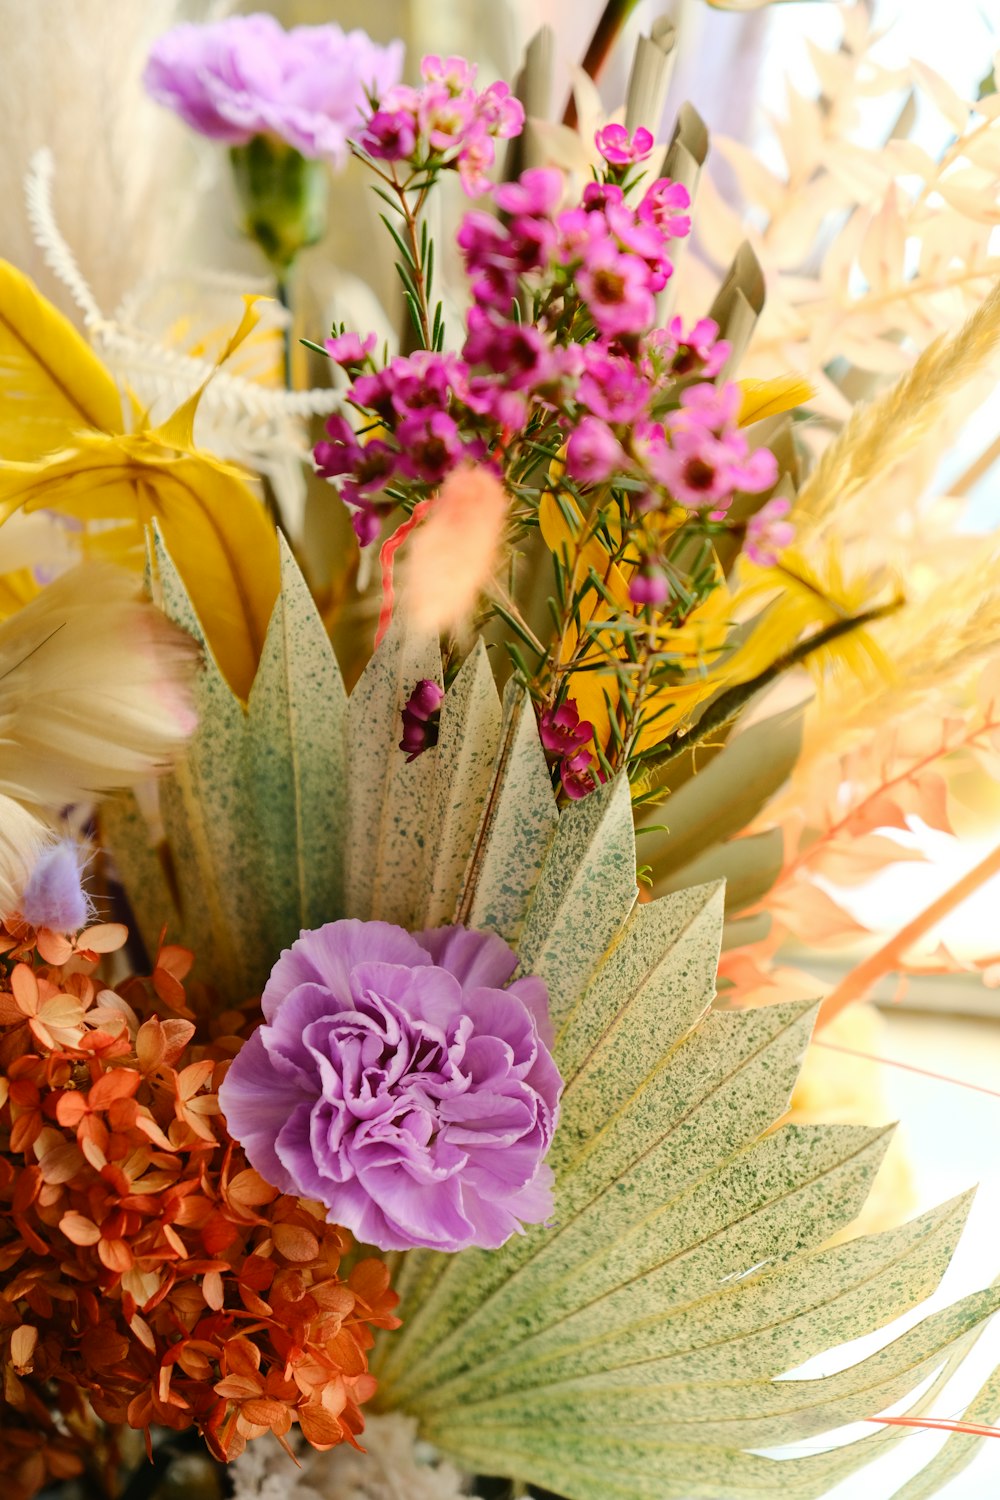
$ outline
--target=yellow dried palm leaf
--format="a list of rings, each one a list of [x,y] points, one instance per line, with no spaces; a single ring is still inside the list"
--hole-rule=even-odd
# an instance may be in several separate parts
[[[114,379],[70,322],[38,292],[31,281],[13,266],[0,260],[0,457],[3,461],[36,459],[65,445],[69,432],[91,428],[109,433],[121,430],[121,404]]]
[[[737,382],[742,396],[738,421],[741,427],[746,427],[764,419],[787,412],[808,402],[815,393],[811,384],[798,375],[790,374],[770,379],[742,379]]]
[[[159,427],[125,432],[117,391],[111,376],[64,319],[15,268],[0,263],[0,395],[5,395],[0,414],[0,523],[16,511],[46,508],[83,523],[82,550],[140,569],[144,564],[144,529],[157,520],[196,605],[210,646],[233,689],[245,697],[255,671],[279,583],[276,532],[240,470],[196,448],[192,429],[201,389]],[[243,320],[222,354],[225,359],[253,329],[257,320],[249,302]]]

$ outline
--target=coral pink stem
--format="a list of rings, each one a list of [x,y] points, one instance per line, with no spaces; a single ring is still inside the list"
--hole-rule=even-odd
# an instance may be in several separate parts
[[[418,503],[411,514],[383,544],[380,553],[382,592],[382,602],[375,642],[376,647],[380,644],[391,625],[395,599],[393,574],[395,553],[406,538],[424,518],[433,502],[429,499]]]
[[[848,973],[826,998],[821,1006],[817,1024],[819,1028],[827,1024],[850,1003],[864,998],[878,979],[900,967],[907,951],[923,936],[988,880],[1000,872],[1000,844],[976,866],[946,891],[874,953]]]

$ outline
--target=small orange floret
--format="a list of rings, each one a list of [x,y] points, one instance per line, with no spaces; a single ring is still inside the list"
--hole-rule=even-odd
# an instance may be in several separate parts
[[[295,1422],[314,1447],[353,1442],[363,1426],[360,1408],[376,1389],[366,1365],[374,1329],[397,1327],[387,1268],[378,1260],[360,1261],[342,1278],[340,1263],[352,1244],[346,1231],[325,1221],[321,1207],[283,1196],[261,1179],[226,1132],[216,1093],[239,1038],[230,1031],[216,1043],[198,1043],[181,982],[190,964],[186,950],[163,948],[149,981],[130,981],[121,993],[102,987],[94,975],[101,954],[120,944],[120,930],[108,924],[63,947],[36,940],[31,931],[0,929],[0,949],[10,978],[0,980],[0,1270],[0,1351],[6,1368],[5,1427],[0,1436],[0,1473],[11,1500],[28,1500],[44,1484],[78,1471],[79,1458],[50,1413],[46,1391],[64,1392],[80,1431],[93,1417],[137,1427],[199,1428],[217,1458],[235,1458],[249,1439],[271,1430],[281,1442]]]

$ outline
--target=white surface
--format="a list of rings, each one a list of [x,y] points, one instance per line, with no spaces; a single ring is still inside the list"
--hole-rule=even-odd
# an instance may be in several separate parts
[[[1000,1098],[889,1066],[884,1074],[889,1106],[887,1119],[898,1119],[906,1137],[919,1200],[916,1213],[979,1183],[978,1194],[957,1254],[935,1297],[922,1306],[923,1314],[988,1285],[1000,1272]],[[1000,1022],[888,1012],[882,1056],[1000,1092]],[[887,1500],[943,1446],[948,1434],[914,1429],[885,1457],[830,1492],[826,1500]],[[1000,1361],[1000,1319],[995,1318],[935,1407],[932,1415],[954,1419]],[[996,1500],[1000,1493],[1000,1436],[985,1440],[969,1467],[938,1493],[946,1500]],[[849,1359],[843,1349],[809,1362],[801,1371],[810,1375],[828,1374],[883,1344],[918,1319],[917,1313],[853,1347]],[[862,1435],[872,1428],[862,1424],[838,1433],[839,1440]],[[802,1453],[827,1444],[798,1445],[792,1452]]]

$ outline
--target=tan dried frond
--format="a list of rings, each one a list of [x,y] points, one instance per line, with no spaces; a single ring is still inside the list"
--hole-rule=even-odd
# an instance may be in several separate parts
[[[970,687],[986,663],[1000,653],[1000,553],[994,552],[980,565],[954,569],[939,577],[905,609],[876,626],[878,643],[895,668],[891,676],[870,676],[848,682],[832,682],[806,714],[800,770],[804,776],[815,762],[844,753],[860,742],[891,727],[917,707],[932,722],[954,712],[963,712],[970,698]],[[979,539],[969,539],[972,545],[982,546]]]
[[[22,184],[33,154],[50,147],[59,167],[55,209],[85,278],[101,306],[113,309],[123,293],[163,260],[166,245],[173,243],[183,204],[179,197],[184,172],[176,170],[192,149],[179,122],[145,96],[140,77],[154,37],[196,9],[184,0],[140,0],[133,4],[111,4],[101,0],[3,0],[3,46],[0,50],[0,137],[5,142],[0,164],[0,195],[6,207],[0,229],[0,253],[38,281],[66,312],[73,312],[66,290],[47,274],[22,205]]]
[[[834,511],[908,455],[946,411],[952,398],[982,372],[1000,345],[1000,281],[953,337],[940,336],[920,355],[910,371],[878,398],[856,408],[840,433],[825,450],[815,468],[798,493],[794,510],[802,528]]]
[[[849,414],[850,404],[908,368],[917,352],[966,318],[1000,275],[1000,257],[990,239],[1000,211],[1000,99],[965,100],[932,69],[916,59],[903,69],[885,69],[872,49],[878,39],[864,7],[842,5],[843,45],[833,53],[811,43],[809,49],[820,91],[811,95],[798,70],[787,82],[784,108],[767,117],[784,165],[774,172],[743,144],[715,137],[713,144],[739,182],[749,215],[726,203],[709,180],[698,200],[697,233],[711,260],[722,265],[742,236],[748,236],[768,278],[768,303],[741,371],[747,376],[770,375],[777,368],[793,368],[816,386],[812,409],[838,425]],[[860,109],[874,96],[898,95],[903,88],[909,92],[888,134],[877,142],[859,134]],[[911,136],[919,102],[949,123],[952,141],[936,154]],[[835,359],[839,372],[834,379],[826,372]],[[841,226],[831,242],[833,215]],[[689,279],[691,267],[681,267],[681,280]]]

